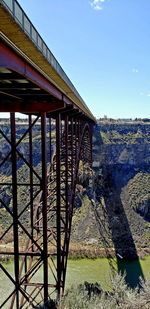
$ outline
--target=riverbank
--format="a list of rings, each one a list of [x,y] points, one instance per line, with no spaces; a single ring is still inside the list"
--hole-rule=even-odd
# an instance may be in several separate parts
[[[120,254],[116,254],[116,252],[114,248],[103,248],[97,245],[90,245],[71,243],[69,249],[69,257],[70,259],[87,258],[91,259],[100,258],[113,258],[117,256],[121,258],[122,259],[124,259],[124,257],[119,255]],[[143,247],[145,248],[137,248],[137,257],[139,257],[141,259],[145,258],[145,257],[150,255],[150,248],[146,247],[148,248]],[[130,260],[134,260],[135,258],[131,256]]]
[[[69,247],[69,259],[77,260],[78,259],[85,259],[85,258],[89,259],[106,258],[110,259],[115,257],[118,256],[118,258],[124,259],[124,257],[119,255],[119,253],[117,256],[114,248],[103,248],[97,245],[93,245],[76,243],[71,243]],[[137,248],[137,255],[140,259],[144,259],[145,257],[150,255],[150,248]],[[13,243],[9,243],[7,244],[0,245],[0,253],[13,252]],[[8,253],[8,255],[4,254],[0,254],[0,261],[3,262],[7,262],[12,259],[12,255]],[[49,246],[49,253],[53,254],[56,249],[55,247]],[[24,248],[23,245],[20,249],[20,251],[24,252]],[[129,260],[134,260],[135,258],[131,259]]]

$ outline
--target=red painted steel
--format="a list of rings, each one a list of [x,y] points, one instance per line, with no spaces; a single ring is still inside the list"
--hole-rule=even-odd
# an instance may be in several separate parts
[[[80,160],[91,163],[90,155],[91,127],[82,118],[70,117],[66,113],[64,121],[61,118],[61,113],[58,113],[56,120],[51,119],[48,123],[46,119],[46,113],[42,112],[33,122],[31,115],[29,115],[29,121],[26,130],[16,142],[16,127],[15,114],[11,113],[11,141],[0,128],[0,134],[10,143],[11,149],[10,155],[5,157],[10,160],[11,156],[13,170],[12,171],[13,183],[1,183],[0,185],[13,186],[12,198],[13,196],[13,214],[4,202],[3,204],[7,212],[11,214],[13,221],[3,234],[0,240],[4,240],[11,227],[13,227],[14,231],[14,250],[5,252],[5,254],[14,256],[15,270],[15,280],[9,273],[1,263],[0,267],[14,286],[13,290],[1,305],[2,309],[6,304],[9,309],[32,308],[47,301],[55,291],[57,298],[61,297],[64,291],[71,227],[73,209],[78,169]],[[40,126],[41,136],[39,146],[39,152],[41,146],[41,173],[35,170],[33,163],[34,150],[33,139],[33,129],[37,122]],[[29,179],[21,183],[16,180],[19,176],[16,165],[16,161],[18,156],[23,160],[25,165],[29,168]],[[18,207],[20,205],[17,198],[17,194],[26,183],[27,189],[29,186],[29,198],[26,204],[21,206],[22,208],[21,213]],[[29,162],[23,157],[18,148],[21,143],[28,135],[29,139]],[[47,133],[52,127],[53,122],[53,137],[50,133],[51,144],[53,139],[56,135],[56,152],[48,156],[49,137],[47,137]],[[34,275],[40,271],[43,266],[43,281],[36,283],[34,281]],[[22,220],[22,216],[30,208],[29,219],[29,227]],[[21,236],[27,239],[24,245],[24,249],[20,247]],[[0,164],[0,168],[5,164],[6,158]],[[52,245],[53,252],[49,251]],[[50,123],[50,129],[46,128]],[[20,227],[23,233],[20,235]]]
[[[16,135],[15,118],[15,114],[13,113],[10,114],[11,128],[11,145],[12,149],[11,153],[12,161],[12,187],[13,193],[12,191],[13,199],[13,229],[14,249],[14,268],[15,278],[16,298],[16,307],[19,308],[19,246],[18,227],[18,209],[17,204],[18,206],[17,199],[17,166],[16,147]]]
[[[57,116],[56,121],[56,168],[57,172],[56,177],[56,188],[57,192],[56,194],[57,198],[56,209],[56,216],[57,234],[57,287],[58,295],[60,295],[61,285],[61,177],[61,159],[60,155],[61,145],[61,116],[60,112]]]
[[[43,226],[43,261],[44,273],[43,271],[44,279],[44,302],[46,302],[48,298],[48,265],[47,261],[48,255],[48,250],[47,227],[48,229],[47,224],[47,158],[46,139],[46,113],[42,113],[41,116],[41,136],[42,144],[41,142],[42,148],[42,204]]]
[[[10,97],[9,99],[3,99],[3,101],[1,97],[0,112],[12,112],[29,113],[36,114],[40,112],[55,112],[53,111],[64,109],[65,106],[63,102],[62,101],[58,101],[57,103],[50,102],[52,101],[50,99],[49,102],[45,102],[43,101],[41,102],[37,100],[38,101],[31,101],[31,98],[29,101],[27,100],[23,102],[20,102],[15,99],[10,101]]]
[[[63,99],[63,95],[60,90],[59,90],[49,81],[41,74],[36,70],[22,57],[14,51],[0,39],[0,67],[3,67],[14,71],[20,74],[26,78],[26,79],[31,81],[37,85],[41,88],[44,89],[58,99],[61,100]]]
[[[11,112],[7,131],[3,130],[3,126],[0,127],[0,135],[8,146],[8,151],[0,161],[0,173],[8,164],[12,173],[11,177],[0,182],[0,189],[8,188],[12,195],[12,208],[0,197],[1,204],[10,219],[9,226],[5,227],[0,238],[0,243],[5,243],[6,237],[13,235],[12,241],[15,246],[7,251],[1,250],[0,255],[11,255],[14,260],[14,276],[0,262],[0,268],[13,286],[11,291],[3,302],[0,300],[0,308],[18,309],[33,308],[46,302],[51,297],[59,299],[64,292],[72,218],[77,178],[80,160],[91,165],[92,161],[92,122],[58,89],[18,54],[0,40],[0,67],[9,69],[13,73],[1,73],[0,78],[12,79],[16,76],[29,81],[26,91],[30,97],[25,99],[23,89],[17,84],[17,92],[14,84],[11,91],[7,84],[1,85],[0,100],[0,112]],[[20,112],[28,114],[28,121],[22,134],[18,137],[16,116],[14,112]],[[37,124],[39,133],[38,146],[39,165],[35,167],[34,160],[35,153],[34,144],[34,129]],[[36,284],[35,277],[43,268],[43,277]],[[34,93],[30,94],[36,84],[41,90],[40,95]],[[19,161],[23,165],[25,176],[18,167]],[[28,155],[23,151],[24,141],[28,150]],[[24,192],[26,192],[26,200],[22,200]],[[36,114],[37,118],[31,117]]]

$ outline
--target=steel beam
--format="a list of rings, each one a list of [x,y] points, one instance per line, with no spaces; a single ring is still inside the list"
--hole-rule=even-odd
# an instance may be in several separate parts
[[[16,131],[15,118],[15,114],[13,113],[10,114],[11,130],[11,144],[12,150],[11,148],[12,167],[12,185],[13,205],[13,221],[14,241],[14,267],[15,277],[16,297],[16,308],[18,309],[19,307],[19,246],[18,227],[18,215],[17,192],[17,166],[16,147]]]
[[[70,238],[73,209],[78,170],[80,159],[86,162],[91,161],[89,153],[91,150],[91,130],[87,122],[75,115],[70,118],[68,114],[60,111],[56,116],[56,120],[50,117],[51,113],[46,114],[43,110],[34,121],[31,115],[28,116],[28,121],[25,132],[16,140],[17,132],[17,124],[15,118],[15,114],[11,112],[10,121],[11,140],[0,127],[0,133],[6,141],[11,147],[11,151],[0,163],[0,169],[3,167],[6,161],[10,160],[12,167],[12,181],[0,182],[0,186],[12,186],[13,204],[13,213],[3,201],[2,202],[8,215],[12,216],[13,221],[0,238],[3,242],[6,236],[13,227],[13,236],[14,248],[5,252],[1,250],[0,255],[11,255],[14,259],[14,279],[1,263],[0,267],[15,286],[13,292],[9,294],[3,303],[1,308],[22,309],[35,307],[47,301],[56,290],[57,300],[61,297],[64,291]],[[38,121],[40,135],[38,152],[41,157],[41,169],[36,170],[34,166],[34,141],[35,133],[33,134],[34,127]],[[24,164],[29,170],[29,179],[19,180],[22,176],[17,168],[17,161],[19,157],[23,160]],[[28,195],[26,205],[18,204],[18,193],[24,185]],[[28,159],[21,154],[19,147],[24,139],[28,140],[29,154]],[[34,276],[43,268],[43,280],[35,282]],[[30,209],[28,216],[28,226],[22,220],[22,216]],[[51,147],[54,148],[54,142],[56,146],[56,151],[53,149],[53,156]],[[21,236],[24,240],[24,246],[21,245]],[[22,207],[22,211],[17,207]],[[47,115],[49,119],[45,119]],[[19,233],[22,229],[22,234]]]
[[[24,58],[19,55],[12,49],[2,41],[1,37],[0,39],[0,67],[3,67],[13,71],[19,74],[25,78],[23,79],[26,79],[32,82],[52,95],[60,100],[62,100],[62,92],[60,91],[49,81],[41,74],[28,63]],[[11,77],[11,72],[9,77],[10,79]]]
[[[60,181],[61,183],[60,175],[60,171],[61,167],[60,163],[61,157],[60,158],[61,142],[61,138],[60,134],[61,126],[61,114],[59,113],[56,118],[56,169],[57,173],[56,178],[57,198],[56,211],[56,216],[57,234],[57,286],[58,298],[60,297],[61,287],[61,200],[60,196],[61,194],[61,190]]]
[[[57,110],[60,110],[65,108],[65,105],[63,101],[59,101],[56,103],[51,102],[51,99],[48,101],[43,100],[45,101],[34,100],[34,98],[31,102],[31,99],[29,100],[16,99],[15,97],[13,98],[11,94],[11,98],[7,96],[1,98],[1,93],[0,95],[0,99],[2,100],[0,104],[0,112],[14,112],[27,113],[36,114],[42,112],[53,112]]]
[[[43,223],[42,221],[43,229],[43,262],[44,274],[43,272],[44,278],[44,303],[45,301],[45,304],[48,299],[48,252],[47,225],[47,158],[46,139],[46,113],[42,113],[41,116],[41,138],[42,144],[41,142],[42,150],[42,207]]]

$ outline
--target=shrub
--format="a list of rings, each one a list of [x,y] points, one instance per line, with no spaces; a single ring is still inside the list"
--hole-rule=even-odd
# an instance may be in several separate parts
[[[121,276],[120,274],[116,274],[112,281],[112,291],[103,291],[98,283],[94,284],[90,284],[86,282],[84,284],[77,286],[73,286],[69,289],[64,297],[61,302],[60,306],[57,308],[66,309],[123,309],[150,309],[150,281],[145,282],[141,280],[141,287],[140,292],[138,288],[134,289],[130,289],[125,282],[125,275]]]

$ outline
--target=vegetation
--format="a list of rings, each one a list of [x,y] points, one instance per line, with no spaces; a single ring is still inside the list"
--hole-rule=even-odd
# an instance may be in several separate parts
[[[150,308],[150,280],[144,283],[141,279],[141,288],[131,289],[126,285],[124,278],[120,275],[116,275],[112,281],[112,290],[108,292],[102,290],[100,286],[96,283],[95,285],[91,284],[84,283],[84,285],[77,287],[72,287],[67,293],[62,302],[61,307],[63,309],[94,309],[117,309],[121,308],[125,309],[146,308]]]
[[[100,131],[101,137],[103,141],[104,144],[129,144],[146,143],[150,143],[150,139],[147,131],[147,133],[146,133],[139,129],[135,132],[131,130],[131,132],[126,132],[126,129],[125,132],[118,132],[118,130],[116,126],[115,127],[115,128],[109,131],[103,131],[103,129]],[[119,125],[118,126],[119,128]]]
[[[112,289],[109,291],[104,291],[98,283],[92,284],[85,282],[84,284],[76,286],[72,286],[66,293],[64,297],[59,304],[56,305],[51,299],[47,304],[40,309],[71,309],[142,309],[140,308],[146,309],[150,309],[150,281],[144,282],[141,278],[140,287],[133,289],[129,288],[125,282],[125,276],[121,276],[120,274],[116,274],[112,279]]]
[[[148,204],[150,203],[150,175],[149,173],[145,173],[139,172],[141,173],[137,173],[134,178],[129,181],[128,186],[128,193],[130,198],[129,201],[130,204],[133,209],[139,213],[148,221],[150,220],[150,216]],[[147,206],[146,204],[147,202]]]

